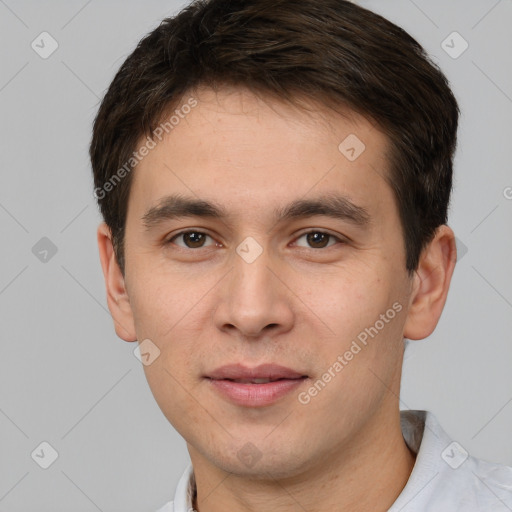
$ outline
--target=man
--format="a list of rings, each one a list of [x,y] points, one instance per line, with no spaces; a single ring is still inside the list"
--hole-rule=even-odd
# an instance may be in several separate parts
[[[139,342],[148,383],[163,413],[186,441],[191,459],[173,498],[160,512],[277,511],[471,511],[512,509],[512,469],[474,459],[449,438],[429,411],[399,411],[400,381],[405,339],[423,339],[434,331],[444,306],[456,260],[454,234],[446,224],[459,110],[446,78],[407,33],[378,15],[342,0],[197,1],[147,35],[122,65],[105,96],[96,119],[90,151],[97,197],[105,222],[98,227],[98,241],[109,306],[119,338]]]

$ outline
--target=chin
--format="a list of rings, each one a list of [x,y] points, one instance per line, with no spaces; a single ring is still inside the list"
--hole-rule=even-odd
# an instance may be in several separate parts
[[[212,464],[226,472],[243,477],[249,477],[254,480],[284,479],[293,477],[305,471],[309,465],[304,457],[304,451],[300,449],[296,450],[296,455],[289,450],[286,452],[280,452],[274,447],[270,445],[262,448],[257,448],[255,444],[250,441],[240,443],[240,448],[231,447],[222,454],[209,454],[208,458]],[[299,460],[297,454],[300,453],[301,458]]]

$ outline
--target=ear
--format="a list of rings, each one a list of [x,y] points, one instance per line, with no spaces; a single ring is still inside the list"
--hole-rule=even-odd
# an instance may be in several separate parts
[[[446,225],[442,225],[437,230],[433,239],[422,252],[418,266],[413,278],[413,284],[408,313],[404,327],[404,337],[414,340],[424,339],[433,332],[438,322],[445,304],[457,256],[454,232]]]
[[[129,299],[125,285],[125,280],[119,267],[113,247],[110,228],[105,223],[101,223],[98,228],[97,233],[97,239],[101,264],[105,281],[107,296],[107,304],[113,319],[116,333],[120,338],[128,342],[137,341],[133,316]]]

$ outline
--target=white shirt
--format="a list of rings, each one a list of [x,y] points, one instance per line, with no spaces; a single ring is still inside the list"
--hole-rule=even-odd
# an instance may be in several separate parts
[[[417,455],[413,470],[403,490],[388,512],[512,512],[512,467],[486,462],[470,456],[461,445],[451,440],[441,427],[433,414],[427,411],[410,411],[401,411],[401,426],[404,439],[408,446]],[[192,499],[195,489],[195,482],[192,465],[189,465],[178,483],[173,501],[169,502],[156,512],[193,512]]]

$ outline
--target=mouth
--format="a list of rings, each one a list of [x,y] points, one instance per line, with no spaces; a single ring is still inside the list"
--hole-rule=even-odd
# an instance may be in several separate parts
[[[225,399],[234,404],[247,407],[259,407],[271,405],[290,393],[308,379],[308,375],[296,371],[289,368],[274,364],[266,364],[251,368],[239,364],[222,366],[204,376],[210,383],[213,389]]]
[[[240,381],[246,383],[265,383],[265,381],[275,381],[283,379],[296,379],[308,376],[302,372],[296,371],[290,368],[272,363],[266,363],[251,368],[242,364],[231,364],[222,366],[208,373],[205,377],[215,380],[223,380]]]
[[[304,378],[306,378],[306,376],[303,376],[292,379],[284,378],[271,379],[269,378],[240,379],[214,379],[217,380],[225,380],[237,383],[244,384],[265,384],[271,382],[276,382],[284,380],[296,380]]]

